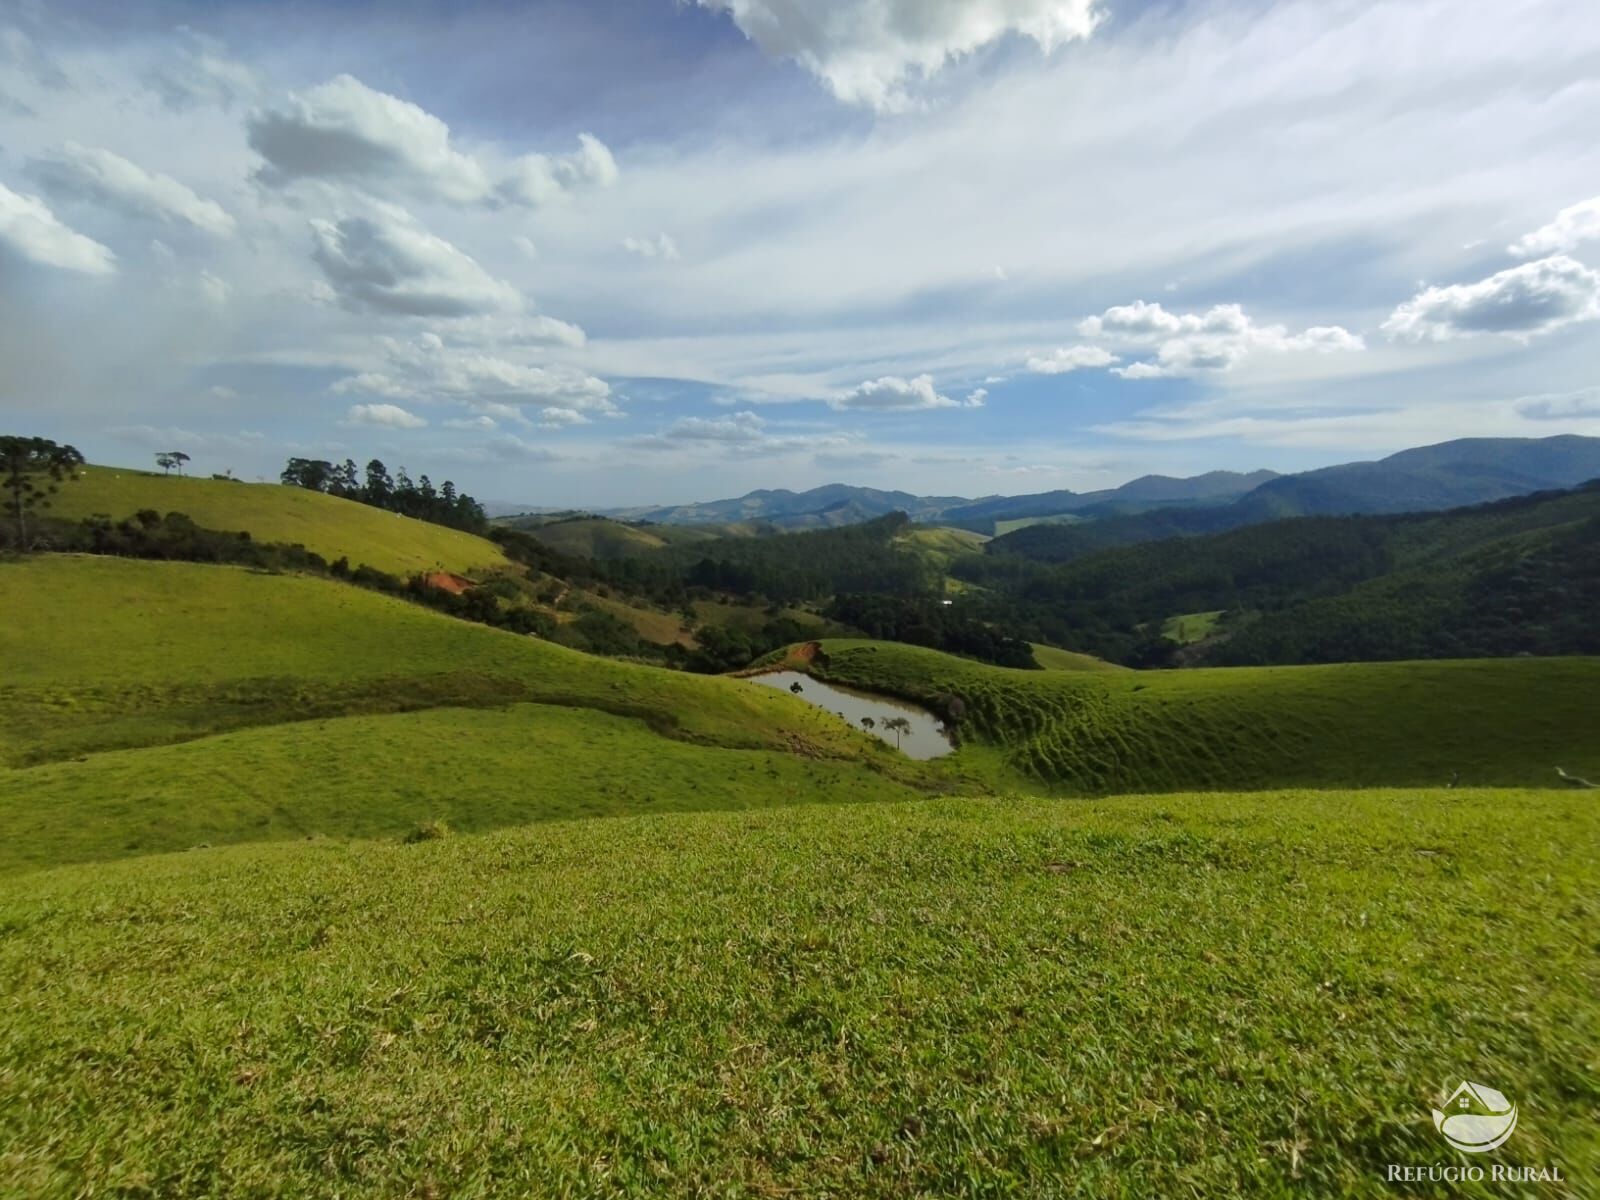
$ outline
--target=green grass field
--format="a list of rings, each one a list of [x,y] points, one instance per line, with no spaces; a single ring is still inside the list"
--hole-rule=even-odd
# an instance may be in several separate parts
[[[1036,525],[1047,524],[1071,525],[1081,523],[1087,519],[1076,514],[1067,513],[1054,515],[1006,519],[994,521],[994,536],[1000,536]]]
[[[1122,672],[1130,669],[1096,657],[1039,643],[1030,643],[1036,661],[1045,670],[1103,672]]]
[[[790,697],[737,680],[693,675],[605,659],[447,617],[401,600],[333,581],[220,566],[54,555],[0,565],[0,662],[6,663],[6,690],[0,693],[0,756],[14,764],[61,759],[94,751],[159,744],[240,728],[310,718],[535,701],[641,718],[657,731],[684,740],[739,748],[795,750],[825,757],[859,758],[864,754],[902,769],[877,741]]]
[[[299,544],[329,560],[347,556],[353,566],[363,564],[400,576],[435,569],[470,574],[475,569],[508,565],[500,548],[490,541],[463,532],[401,516],[366,505],[289,486],[163,476],[119,468],[90,466],[77,478],[63,483],[47,515],[76,520],[100,513],[119,520],[144,509],[184,512],[203,528],[227,531],[248,531],[257,541]]]
[[[1594,697],[1600,694],[1600,660],[1588,658],[1521,659],[1141,672],[1020,671],[992,667],[932,651],[883,643],[827,639],[828,666],[811,668],[823,678],[925,701],[944,693],[962,697],[970,713],[963,729],[1002,751],[1005,767],[1044,785],[1080,793],[1283,787],[1442,786],[1457,770],[1464,785],[1552,786],[1555,767],[1600,776],[1600,722],[1595,719]]]
[[[1600,1167],[1600,959],[1600,809],[1581,794],[1437,790],[1142,797],[1082,802],[949,800],[580,821],[416,844],[323,841],[207,850],[0,879],[0,1193],[18,1197],[534,1196],[1195,1197],[1585,1196]],[[1461,1162],[1437,1137],[1428,1112],[1464,1077],[1491,1083],[1520,1105],[1519,1129],[1495,1162],[1562,1167],[1567,1187],[1399,1186],[1382,1181],[1387,1164]]]
[[[1187,645],[1203,640],[1214,632],[1223,614],[1222,610],[1178,615],[1165,620],[1161,628],[1161,635],[1181,645]]]
[[[930,526],[914,528],[896,540],[901,544],[908,546],[943,571],[955,558],[981,553],[984,543],[990,540],[986,535],[953,527]]]
[[[117,751],[21,770],[0,770],[0,872],[247,841],[398,836],[427,821],[444,820],[453,831],[470,832],[538,821],[621,814],[913,798],[923,794],[862,762],[692,744],[655,734],[644,722],[584,708],[523,704],[492,710],[443,709],[392,715],[340,718],[254,728],[179,744]]]

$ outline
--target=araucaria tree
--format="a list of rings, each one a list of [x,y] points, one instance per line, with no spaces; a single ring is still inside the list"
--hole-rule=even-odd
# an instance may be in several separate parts
[[[0,479],[5,490],[8,508],[15,524],[18,549],[28,549],[27,516],[31,511],[50,507],[50,496],[58,491],[60,483],[85,462],[84,457],[74,446],[58,444],[48,439],[0,435]]]
[[[156,453],[155,458],[157,465],[163,468],[164,473],[169,473],[175,467],[181,476],[183,471],[183,465],[190,461],[190,456],[180,451]]]

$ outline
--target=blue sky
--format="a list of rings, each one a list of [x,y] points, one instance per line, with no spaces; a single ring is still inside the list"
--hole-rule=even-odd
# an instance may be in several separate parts
[[[616,3],[22,3],[0,18],[0,404],[6,429],[71,440],[96,460],[140,465],[159,449],[184,449],[201,469],[272,478],[289,454],[385,459],[496,500],[561,506],[675,502],[832,481],[966,495],[1107,486],[1149,471],[1310,467],[1454,437],[1600,432],[1600,91],[1592,79],[1600,38],[1589,0],[1440,0],[1135,3],[1123,0],[635,0]]]

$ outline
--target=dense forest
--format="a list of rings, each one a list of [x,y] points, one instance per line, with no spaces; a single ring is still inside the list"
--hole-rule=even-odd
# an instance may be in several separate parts
[[[980,616],[1011,631],[1131,665],[1289,663],[1546,653],[1591,653],[1600,648],[1585,616],[1600,610],[1600,482],[1569,492],[1543,493],[1442,513],[1281,520],[1210,536],[1182,538],[1094,553],[1065,563],[1054,561],[1062,542],[1054,536],[1020,537],[1032,528],[990,543],[985,554],[956,560],[950,571],[979,589],[972,602]],[[1185,650],[1161,635],[1161,624],[1174,614],[1225,610],[1219,634],[1202,646]]]
[[[895,542],[911,521],[901,512],[873,520],[841,528],[758,538],[725,538],[665,548],[650,554],[596,564],[616,585],[667,604],[679,602],[691,589],[698,588],[782,604],[822,601],[843,593],[874,592],[910,597],[937,594],[941,576],[921,557]]]
[[[282,483],[345,498],[421,520],[479,534],[487,533],[488,521],[482,506],[471,496],[458,491],[450,479],[436,488],[426,473],[413,481],[402,466],[392,476],[381,460],[371,459],[362,473],[351,458],[338,465],[322,459],[290,458],[279,478]]]

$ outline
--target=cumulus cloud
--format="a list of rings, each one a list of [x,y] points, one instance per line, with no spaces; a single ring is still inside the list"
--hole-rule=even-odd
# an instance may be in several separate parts
[[[564,413],[613,415],[617,410],[606,381],[570,368],[522,363],[480,349],[450,345],[431,331],[409,341],[386,337],[379,340],[386,360],[384,369],[358,373],[336,382],[331,389],[336,395],[363,394],[393,399],[421,399],[459,402],[492,419],[531,423],[519,406],[526,404],[541,405],[540,423],[558,425],[575,423]]]
[[[249,145],[265,160],[256,177],[266,185],[284,187],[307,179],[463,204],[489,203],[537,207],[569,193],[614,185],[620,174],[614,157],[604,143],[589,133],[580,134],[578,149],[566,155],[529,154],[513,159],[504,170],[454,145],[448,124],[416,104],[372,88],[346,73],[328,82],[288,96],[282,104],[254,112],[248,122]]]
[[[546,428],[562,428],[590,423],[590,419],[581,412],[572,408],[553,406],[547,406],[540,411],[538,424]]]
[[[658,436],[669,441],[687,441],[747,444],[761,441],[765,435],[766,421],[755,412],[744,410],[717,418],[684,417],[675,422]]]
[[[591,188],[606,188],[615,185],[620,173],[612,153],[599,139],[588,133],[579,135],[579,149],[569,154],[553,156],[538,154],[525,155],[515,160],[506,176],[497,186],[496,194],[502,201],[534,207],[544,205],[561,196]]]
[[[812,0],[804,5],[793,0],[697,0],[702,6],[727,13],[742,31],[767,54],[796,61],[821,80],[839,100],[889,111],[907,106],[909,85],[914,79],[930,77],[954,59],[986,47],[1009,34],[1031,39],[1047,54],[1064,43],[1089,37],[1102,19],[1096,0]]]
[[[922,411],[936,409],[982,406],[983,398],[959,402],[936,391],[931,375],[924,374],[913,378],[889,376],[865,382],[828,402],[834,409],[883,412]]]
[[[450,335],[454,342],[482,346],[560,346],[570,348],[582,348],[586,343],[586,333],[580,326],[548,316],[518,313],[458,319],[450,327]]]
[[[1524,236],[1507,248],[1516,257],[1530,258],[1571,251],[1584,242],[1600,239],[1600,195],[1561,210],[1554,219],[1539,229]]]
[[[1046,355],[1029,357],[1026,364],[1029,371],[1039,374],[1061,374],[1084,368],[1096,368],[1108,366],[1120,361],[1119,357],[1099,346],[1080,345],[1069,347],[1059,348]]]
[[[415,104],[365,86],[351,75],[341,74],[329,82],[289,96],[281,106],[256,112],[248,121],[249,145],[266,160],[257,177],[269,185],[282,186],[309,179],[395,187],[437,199],[468,202],[483,198],[491,186],[485,170],[473,157],[453,149],[447,124]]]
[[[847,447],[855,441],[851,436],[826,432],[795,434],[774,433],[768,421],[753,411],[743,410],[710,418],[691,416],[681,417],[658,433],[633,439],[629,444],[637,448],[649,450],[698,450],[740,459],[756,456],[784,455]]]
[[[1494,333],[1524,340],[1579,322],[1600,318],[1600,273],[1567,256],[1557,255],[1511,267],[1475,283],[1429,287],[1395,309],[1382,328],[1392,339],[1411,342],[1444,341]]]
[[[645,258],[669,260],[678,260],[682,256],[674,240],[667,233],[662,233],[653,238],[626,237],[621,244],[625,250]]]
[[[390,209],[376,217],[344,217],[337,220],[311,219],[315,259],[340,302],[347,308],[413,316],[459,317],[513,311],[520,307],[521,297],[514,287],[489,275],[476,261],[447,241],[428,232],[402,210]]]
[[[399,429],[418,429],[427,426],[427,420],[396,405],[387,403],[370,403],[350,405],[345,418],[345,424],[375,426]]]
[[[171,224],[184,224],[221,238],[233,234],[236,221],[220,204],[200,196],[180,181],[145,168],[108,150],[68,141],[56,153],[34,160],[33,169],[57,194],[83,198],[105,207]]]
[[[1155,357],[1111,368],[1113,374],[1133,380],[1229,371],[1254,354],[1333,353],[1365,349],[1364,339],[1339,326],[1315,326],[1295,334],[1282,324],[1260,325],[1237,304],[1217,305],[1201,313],[1174,313],[1159,304],[1140,300],[1079,321],[1078,332],[1084,336],[1106,340],[1123,347],[1155,347]],[[1094,351],[1097,347],[1077,347],[1082,351]],[[1083,365],[1107,365],[1092,361]]]
[[[43,201],[32,195],[18,194],[0,183],[0,244],[26,259],[45,266],[92,275],[110,275],[116,271],[115,256],[109,248],[63,224]]]

